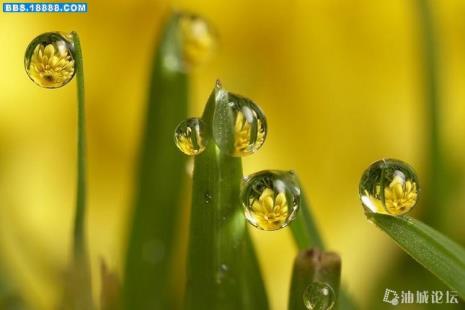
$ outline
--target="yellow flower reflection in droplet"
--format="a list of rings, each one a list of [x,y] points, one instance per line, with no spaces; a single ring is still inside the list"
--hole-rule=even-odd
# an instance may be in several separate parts
[[[288,216],[289,210],[287,200],[284,192],[278,193],[275,197],[275,193],[271,188],[266,188],[262,193],[258,200],[250,201],[251,205],[251,209],[249,209],[250,215],[252,217],[255,224],[258,228],[265,230],[274,230],[279,229],[286,225],[288,221]]]
[[[189,155],[195,155],[201,152],[205,149],[205,145],[204,147],[200,136],[198,136],[199,144],[202,147],[196,147],[193,143],[191,138],[194,133],[193,133],[191,128],[186,128],[186,132],[182,134],[181,133],[178,137],[177,145],[182,152]]]
[[[389,213],[395,215],[400,215],[406,213],[416,205],[418,193],[416,183],[409,180],[405,181],[405,179],[400,175],[395,175],[392,181],[389,186],[384,189],[385,205],[386,208]]]
[[[179,150],[181,150],[184,154],[192,156],[202,153],[206,148],[207,143],[207,139],[205,135],[205,131],[204,124],[202,120],[198,118],[189,118],[179,123],[175,130],[175,143]]]
[[[29,72],[31,79],[39,85],[48,88],[56,88],[64,85],[73,77],[75,69],[73,64],[75,64],[67,50],[56,48],[52,43],[45,46],[40,44],[33,51]]]
[[[398,216],[403,215],[411,211],[415,206],[419,197],[420,188],[416,174],[413,169],[407,163],[394,159],[385,159],[375,162],[366,169],[361,178],[359,189],[359,193],[363,207],[367,213],[371,212]]]
[[[234,155],[249,155],[250,151],[251,144],[255,145],[260,146],[264,143],[265,137],[265,129],[262,125],[261,119],[257,118],[257,134],[256,141],[252,143],[251,141],[252,131],[252,124],[247,121],[242,112],[238,112],[235,123],[235,136],[234,151]]]
[[[33,40],[26,49],[25,60],[25,68],[28,75],[31,80],[38,85],[45,88],[58,88],[63,86],[69,82],[73,77],[76,71],[73,51],[72,35],[60,32],[48,32],[40,35]]]

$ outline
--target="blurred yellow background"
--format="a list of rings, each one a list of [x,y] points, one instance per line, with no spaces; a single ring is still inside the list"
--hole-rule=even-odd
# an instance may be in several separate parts
[[[398,250],[393,243],[366,220],[358,199],[358,182],[362,172],[371,162],[384,157],[400,158],[415,167],[421,179],[425,174],[425,153],[428,137],[424,99],[421,39],[416,2],[398,0],[379,2],[363,0],[195,1],[89,1],[89,12],[85,14],[0,14],[0,67],[0,259],[30,303],[38,309],[51,309],[59,298],[61,270],[65,268],[70,247],[75,185],[75,81],[58,90],[41,89],[32,83],[25,74],[23,60],[25,48],[37,34],[54,30],[79,32],[83,48],[87,97],[89,192],[88,232],[96,295],[98,291],[99,258],[103,258],[121,274],[132,189],[133,171],[145,104],[152,51],[164,19],[171,8],[189,10],[207,17],[216,27],[219,35],[219,48],[213,60],[192,72],[192,95],[191,116],[200,114],[216,79],[220,77],[225,88],[252,98],[262,107],[268,117],[269,135],[263,149],[243,161],[246,174],[265,169],[295,169],[300,177],[313,206],[313,212],[330,247],[340,253],[343,259],[343,277],[345,285],[361,305],[365,305],[383,268]],[[463,172],[465,168],[465,86],[465,1],[432,1],[440,53],[441,131],[448,158]],[[287,228],[277,232],[262,232],[252,228],[273,309],[285,309],[293,258],[296,251]],[[458,204],[465,203],[465,190],[453,200]],[[450,221],[453,227],[459,227],[459,220],[459,215]]]

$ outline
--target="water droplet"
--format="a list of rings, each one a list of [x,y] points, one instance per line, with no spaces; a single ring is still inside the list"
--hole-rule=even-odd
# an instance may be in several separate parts
[[[197,15],[186,13],[181,13],[179,19],[179,25],[182,47],[182,54],[184,65],[188,70],[191,67],[208,61],[211,57],[215,49],[216,49],[217,41],[216,31],[213,29],[212,25],[203,18]]]
[[[50,32],[39,35],[31,41],[26,50],[24,62],[26,72],[30,79],[36,84],[45,88],[58,88],[64,86],[72,79],[75,74],[76,69],[75,65],[74,46],[71,35],[59,32]]]
[[[416,205],[420,188],[418,182],[417,177],[413,169],[406,163],[399,160],[391,159],[383,159],[372,164],[363,174],[360,182],[359,191],[359,195],[366,212],[380,213],[394,215],[402,215],[407,213]]]
[[[219,284],[221,284],[226,276],[227,273],[229,269],[227,265],[225,264],[221,264],[218,269],[216,273],[216,282]]]
[[[205,203],[208,204],[210,203],[213,198],[213,196],[209,193],[208,192],[204,194],[205,199]]]
[[[249,176],[243,181],[241,189],[241,198],[244,209],[245,217],[250,224],[262,230],[276,230],[287,226],[295,217],[300,205],[300,188],[295,176],[286,171],[267,170],[259,172]]]
[[[333,289],[330,285],[321,282],[315,281],[307,286],[303,294],[303,298],[304,304],[307,309],[316,310],[329,310],[333,308],[335,304],[335,298],[336,300],[335,294]]]
[[[245,156],[255,153],[263,144],[267,135],[267,122],[264,114],[258,106],[251,100],[241,96],[232,94],[225,91],[221,90],[216,98],[217,102],[213,118],[213,136],[218,147],[224,152],[233,156]]]
[[[177,146],[184,154],[189,155],[195,155],[199,154],[205,150],[207,143],[207,138],[205,134],[205,126],[202,120],[198,118],[190,118],[179,123],[175,130],[175,142]]]

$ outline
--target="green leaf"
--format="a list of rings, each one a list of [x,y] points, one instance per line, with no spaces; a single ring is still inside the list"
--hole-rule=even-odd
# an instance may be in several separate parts
[[[240,158],[229,156],[220,151],[211,139],[205,151],[195,157],[193,181],[193,191],[191,215],[187,273],[186,302],[186,308],[195,310],[212,309],[268,309],[268,303],[259,267],[242,212],[240,197],[240,187],[242,176],[242,163]],[[205,123],[210,139],[213,135],[211,131],[213,115],[217,103],[227,97],[226,93],[218,84],[210,96],[202,118]]]
[[[181,58],[181,45],[179,33],[179,15],[173,15],[166,24],[164,32],[156,49],[156,54],[153,65],[145,129],[142,137],[132,223],[130,231],[125,270],[125,280],[123,290],[124,309],[171,309],[173,295],[169,291],[170,272],[175,245],[181,207],[180,200],[183,195],[186,157],[177,150],[173,140],[174,130],[178,122],[186,118],[188,101],[188,76],[175,65]]]
[[[397,217],[380,214],[367,214],[368,219],[375,224],[386,233],[408,254],[451,288],[457,291],[460,296],[465,300],[465,249],[434,229],[423,223],[409,216]]]
[[[289,310],[305,310],[307,309],[303,301],[305,289],[312,283],[316,281],[329,285],[334,291],[334,300],[338,296],[341,270],[341,262],[340,258],[336,253],[330,252],[322,252],[317,249],[311,249],[298,252],[300,253],[295,258],[289,298]]]

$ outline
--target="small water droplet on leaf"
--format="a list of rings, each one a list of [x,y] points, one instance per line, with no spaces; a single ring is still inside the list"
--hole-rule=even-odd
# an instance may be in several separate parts
[[[198,118],[190,118],[183,121],[177,125],[174,136],[176,145],[184,154],[189,155],[197,155],[204,151],[206,147],[208,140],[205,131],[205,126],[202,120]]]
[[[412,167],[403,161],[392,159],[383,159],[372,164],[363,174],[360,182],[359,193],[362,204],[368,213],[379,213],[392,215],[396,216],[405,214],[409,212],[413,209],[417,202],[420,189],[417,177]]]
[[[205,196],[205,203],[208,204],[210,203],[213,198],[213,197],[210,193],[206,192],[208,193],[205,193],[204,198]]]
[[[232,156],[246,156],[254,153],[261,148],[265,141],[267,134],[267,124],[265,115],[259,107],[251,100],[241,96],[232,94],[222,90],[222,96],[216,96],[217,103],[213,118],[213,136],[216,143],[223,152]]]
[[[310,310],[329,310],[333,308],[335,304],[336,297],[333,288],[329,284],[317,281],[315,281],[308,285],[305,289],[303,295],[303,299],[305,307]]]

